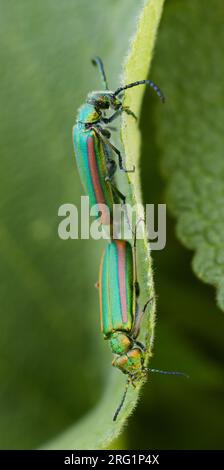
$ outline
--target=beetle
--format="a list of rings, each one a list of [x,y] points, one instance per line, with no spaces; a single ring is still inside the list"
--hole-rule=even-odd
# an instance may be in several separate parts
[[[147,370],[144,364],[146,348],[142,343],[137,340],[142,320],[147,306],[152,299],[147,300],[142,310],[139,309],[138,303],[138,299],[140,291],[136,273],[136,235],[135,237],[134,248],[127,240],[112,240],[107,246],[101,259],[98,288],[99,288],[101,329],[105,339],[109,341],[112,352],[114,356],[112,364],[128,376],[125,392],[121,402],[115,413],[113,420],[115,421],[123,405],[128,387],[130,383],[134,386],[146,376]]]
[[[135,117],[135,115],[128,107],[123,105],[122,101],[119,97],[126,89],[141,85],[146,84],[154,89],[162,101],[164,101],[164,97],[160,89],[150,80],[140,80],[120,87],[114,92],[109,90],[103,64],[100,58],[96,57],[92,61],[99,69],[105,89],[104,91],[94,91],[88,94],[86,102],[79,108],[76,122],[73,128],[73,141],[76,160],[81,180],[85,190],[90,199],[90,206],[97,204],[105,204],[109,209],[110,214],[112,218],[113,205],[121,201],[125,204],[125,196],[119,191],[114,183],[114,176],[117,166],[114,157],[116,153],[120,170],[127,172],[133,172],[136,168],[126,169],[123,163],[123,159],[119,150],[110,141],[111,133],[108,128],[109,124],[114,121],[123,111]],[[101,222],[106,224],[112,222],[102,213]],[[105,114],[109,110],[116,111],[108,118]]]
[[[144,314],[149,303],[154,299],[149,297],[142,310],[139,308],[138,299],[140,292],[139,284],[137,279],[136,260],[136,229],[135,231],[133,247],[127,240],[112,240],[107,246],[102,256],[100,267],[98,287],[99,291],[100,307],[101,329],[105,339],[109,341],[113,356],[112,365],[122,371],[127,377],[126,387],[121,401],[114,415],[113,420],[116,421],[118,415],[124,403],[130,383],[134,387],[145,378],[149,371],[164,374],[180,375],[187,376],[183,373],[174,371],[163,371],[156,369],[149,369],[145,366],[146,350],[146,346],[137,340],[139,334]]]

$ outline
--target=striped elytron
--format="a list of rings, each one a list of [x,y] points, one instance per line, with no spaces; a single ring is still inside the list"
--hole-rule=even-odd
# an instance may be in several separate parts
[[[135,117],[134,113],[127,107],[122,105],[122,101],[119,97],[125,90],[139,85],[146,84],[153,88],[164,102],[163,94],[155,84],[150,80],[142,80],[126,85],[120,87],[114,92],[109,90],[102,62],[97,56],[93,61],[93,64],[98,66],[105,87],[105,91],[95,91],[88,94],[86,103],[80,107],[77,118],[76,123],[73,128],[73,138],[75,155],[80,176],[84,188],[90,199],[90,206],[97,204],[103,204],[107,205],[110,215],[110,221],[103,213],[101,217],[101,222],[107,224],[111,222],[113,204],[121,201],[125,202],[125,197],[116,187],[113,180],[114,174],[116,170],[116,162],[113,160],[116,153],[120,169],[125,172],[134,171],[134,167],[128,171],[124,166],[121,153],[110,141],[111,134],[107,126],[118,117],[123,111]],[[114,110],[113,114],[107,118],[105,113],[110,110]]]
[[[129,384],[130,382],[134,387],[146,374],[148,369],[144,367],[145,351],[145,346],[137,340],[141,324],[145,310],[150,300],[147,301],[142,311],[139,310],[137,301],[139,294],[139,287],[136,276],[136,253],[135,242],[133,250],[129,242],[122,240],[113,240],[107,247],[102,257],[100,269],[99,280],[100,309],[101,313],[101,329],[104,335],[105,339],[109,340],[111,349],[114,355],[112,365],[120,369],[123,373],[128,375],[128,378],[124,395],[120,404],[114,415],[115,421],[123,405]]]

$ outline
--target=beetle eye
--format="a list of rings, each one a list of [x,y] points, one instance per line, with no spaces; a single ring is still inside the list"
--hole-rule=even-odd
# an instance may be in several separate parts
[[[109,107],[109,103],[104,101],[100,101],[99,104],[101,109],[108,109]]]

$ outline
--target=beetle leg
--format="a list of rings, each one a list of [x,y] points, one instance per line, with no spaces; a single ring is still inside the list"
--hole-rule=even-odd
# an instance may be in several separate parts
[[[141,350],[142,349],[144,353],[146,350],[146,348],[143,343],[139,342],[140,341],[135,341],[135,345],[139,346]],[[144,363],[144,360],[143,361]]]
[[[123,112],[127,113],[127,114],[132,116],[135,120],[137,120],[137,116],[135,115],[133,111],[132,112],[128,106],[123,106],[120,108],[113,114],[108,118],[102,117],[101,120],[103,123],[107,124],[111,122],[115,119]]]
[[[122,201],[122,205],[124,206],[124,211],[127,223],[130,230],[132,230],[131,228],[126,205],[126,195],[125,197],[111,181],[110,185],[111,184],[112,191],[113,191],[115,195],[117,195],[120,200]]]
[[[126,207],[126,196],[121,193],[118,189],[111,181],[110,177],[109,176],[105,178],[105,180],[110,182],[111,187],[112,191],[116,197],[117,196],[122,202],[122,205],[124,205],[124,209],[127,222],[130,229],[131,231],[130,222],[128,217],[128,213]],[[115,237],[116,239],[116,236]]]
[[[109,158],[108,160],[107,158],[107,170],[108,168],[109,178],[111,179],[115,173],[116,171],[117,166],[115,161]]]
[[[135,252],[135,259],[136,257],[136,251],[137,235],[137,228],[140,222],[143,222],[145,225],[145,219],[141,217],[140,217],[138,221],[136,222],[135,229],[133,234],[134,236],[134,240],[133,245]]]
[[[137,233],[137,229],[138,225],[140,222],[144,222],[144,220],[145,219],[141,218],[136,222],[134,233],[132,230],[133,236],[134,234],[133,251],[134,271],[134,275],[135,283],[134,281],[136,297],[138,298],[140,294],[140,287],[137,278],[137,260],[136,251]]]
[[[119,168],[123,171],[127,173],[134,172],[135,170],[135,166],[133,165],[132,169],[129,169],[129,170],[123,167],[123,163],[122,156],[120,152],[112,143],[108,141],[109,144],[112,149],[116,154],[118,156]]]
[[[143,308],[143,314],[144,314],[146,309],[150,302],[151,303],[154,299],[154,297],[152,297],[148,299],[145,304]]]
[[[110,182],[112,190],[118,197],[122,202],[124,205],[126,201],[126,198],[118,189],[112,182]]]
[[[122,397],[121,401],[115,412],[113,419],[113,421],[116,421],[117,417],[121,410],[123,406],[127,393],[130,382],[130,378],[128,378],[126,383],[125,390]]]
[[[113,151],[117,154],[118,158],[119,166],[122,171],[127,172],[134,172],[135,170],[135,166],[133,166],[133,168],[129,170],[123,167],[123,163],[121,154],[119,150],[103,135],[102,130],[101,128],[93,127],[93,128],[95,131],[102,139],[108,146],[110,146]]]
[[[106,118],[102,117],[101,120],[104,124],[106,124],[110,123],[118,117],[121,113],[123,108],[119,108],[117,111],[108,118]]]
[[[149,303],[150,303],[153,301],[153,297],[148,299],[143,308],[142,311],[139,311],[139,307],[137,305],[136,317],[132,332],[132,336],[134,339],[137,338],[138,335],[141,327],[141,324],[143,320],[146,309]]]
[[[101,127],[99,128],[101,133],[108,139],[111,137],[111,134],[109,130]]]
[[[139,282],[136,280],[134,284],[136,297],[138,298],[140,295],[140,289]]]
[[[126,114],[131,115],[136,121],[137,119],[137,117],[134,113],[128,106],[124,106],[123,108],[122,106],[122,111],[126,112]]]

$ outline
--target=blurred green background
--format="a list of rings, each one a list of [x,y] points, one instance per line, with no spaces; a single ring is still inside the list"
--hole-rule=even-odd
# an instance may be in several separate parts
[[[0,295],[0,448],[33,448],[41,445],[84,416],[100,399],[106,385],[111,355],[100,334],[98,296],[93,284],[97,281],[99,261],[103,243],[89,240],[61,241],[56,232],[59,221],[57,214],[60,205],[67,202],[78,205],[82,191],[74,161],[71,137],[71,132],[78,106],[83,103],[88,91],[99,87],[98,74],[91,68],[90,59],[95,53],[103,57],[111,86],[118,85],[122,62],[135,26],[139,5],[135,0],[71,0],[1,1],[0,33],[1,71],[1,115],[0,120],[1,142],[0,183],[1,198],[0,242],[1,272]],[[176,239],[174,221],[168,216],[166,249],[161,252],[153,252],[156,293],[158,297],[158,312],[154,356],[150,366],[165,369],[186,371],[190,376],[189,380],[176,377],[151,375],[142,393],[141,400],[125,431],[113,447],[131,449],[155,448],[160,449],[196,449],[223,448],[223,358],[223,314],[215,307],[214,290],[198,281],[190,268],[192,255],[183,248]],[[141,168],[144,202],[166,202],[165,186],[160,174],[161,151],[155,140],[157,99],[146,93],[144,100],[140,125],[143,139]],[[154,63],[150,75],[166,93],[166,83],[161,83],[159,61],[163,54],[163,44],[159,34]],[[160,29],[165,31],[173,9],[184,7],[187,0],[167,1]],[[167,84],[171,73],[168,60],[166,66]],[[198,67],[204,66],[206,58],[202,57]],[[161,119],[166,119],[166,106]],[[197,1],[203,10],[204,2]]]

